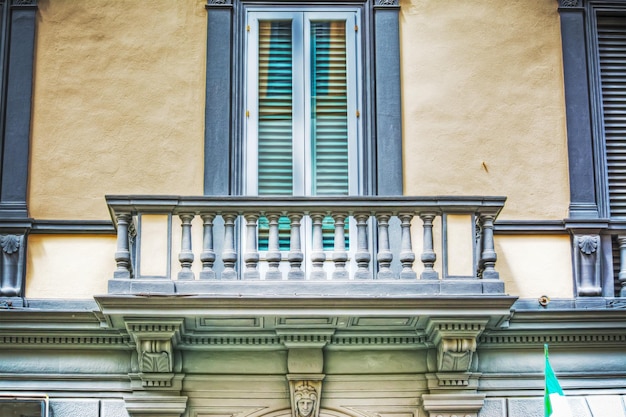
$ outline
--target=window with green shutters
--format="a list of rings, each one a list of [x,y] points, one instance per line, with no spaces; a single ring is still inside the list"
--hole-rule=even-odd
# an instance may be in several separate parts
[[[247,13],[246,72],[246,163],[245,190],[248,195],[341,196],[359,194],[360,127],[359,122],[359,64],[358,10],[334,7],[332,13],[321,10],[254,10]],[[289,249],[289,221],[284,217],[280,223],[281,249]],[[333,221],[328,217],[324,222],[326,249],[332,249]],[[260,250],[266,249],[267,233],[267,218],[259,221]]]

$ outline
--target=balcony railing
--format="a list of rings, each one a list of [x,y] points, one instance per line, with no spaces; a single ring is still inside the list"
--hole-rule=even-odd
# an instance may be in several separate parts
[[[107,196],[107,202],[117,229],[116,271],[109,285],[109,293],[163,293],[253,295],[259,292],[275,294],[316,293],[387,295],[392,291],[407,294],[503,294],[504,286],[496,269],[496,256],[492,226],[504,203],[505,197],[234,197]],[[156,236],[150,236],[141,219],[147,216],[163,216],[166,220],[165,232],[167,266],[159,277],[138,272],[141,259],[139,245],[148,243]],[[455,255],[466,260],[465,274],[454,272]],[[192,242],[202,242],[200,249]],[[458,246],[460,241],[470,244]]]

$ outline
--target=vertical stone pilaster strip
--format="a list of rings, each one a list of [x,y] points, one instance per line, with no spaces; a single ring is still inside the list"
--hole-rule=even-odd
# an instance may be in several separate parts
[[[399,7],[398,0],[376,0],[373,5],[374,31],[374,54],[373,58],[375,66],[375,103],[376,149],[378,162],[377,171],[377,187],[378,195],[403,195],[402,160],[402,135],[400,69]]]
[[[233,7],[230,0],[209,0],[206,6],[207,12],[206,88],[204,156],[205,154],[204,195],[227,195],[232,194],[232,188],[231,179],[234,173],[239,172],[239,167],[231,166],[236,158],[231,158],[231,143],[233,135],[231,117],[233,94],[232,80],[234,55],[232,33],[233,35]],[[232,181],[237,182],[236,177]]]
[[[585,33],[585,12],[580,0],[559,0],[559,9],[562,45],[563,66],[569,168],[570,196],[570,218],[599,218],[595,182],[595,171],[593,137],[590,108],[589,83],[589,78],[587,62],[587,43]]]

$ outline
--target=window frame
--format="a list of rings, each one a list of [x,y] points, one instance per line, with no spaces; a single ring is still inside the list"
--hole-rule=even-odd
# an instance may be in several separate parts
[[[589,78],[591,123],[592,129],[592,139],[594,147],[594,161],[598,169],[595,170],[596,191],[598,196],[598,208],[601,217],[612,218],[625,218],[622,216],[616,216],[611,213],[611,207],[609,187],[609,179],[604,109],[603,102],[604,98],[602,88],[598,31],[598,14],[622,14],[626,16],[626,1],[621,2],[611,1],[588,1],[586,5],[587,22],[586,26],[587,50]]]
[[[346,23],[347,100],[349,175],[349,195],[362,195],[362,176],[363,140],[361,120],[356,114],[362,106],[362,51],[359,33],[350,36],[350,28],[355,25],[361,26],[360,9],[353,7],[312,8],[308,7],[274,7],[251,7],[246,9],[246,29],[247,33],[244,51],[245,117],[243,156],[244,178],[243,191],[245,195],[258,195],[258,153],[259,139],[258,132],[259,118],[258,51],[257,47],[259,39],[256,27],[260,21],[276,20],[294,22],[292,28],[301,33],[294,33],[292,50],[296,56],[293,60],[293,123],[292,162],[293,196],[315,196],[313,183],[314,156],[311,129],[312,120],[310,116],[312,99],[311,92],[310,54],[311,42],[309,30],[312,22],[319,21],[342,21]]]
[[[400,85],[399,0],[343,0],[332,3],[324,0],[304,1],[285,0],[274,2],[258,0],[208,0],[207,59],[207,81],[205,117],[205,195],[243,195],[244,168],[243,153],[244,145],[244,102],[245,92],[243,59],[246,9],[253,7],[352,7],[361,9],[361,24],[360,33],[362,45],[363,107],[360,111],[363,129],[363,191],[363,195],[403,195],[401,98]]]

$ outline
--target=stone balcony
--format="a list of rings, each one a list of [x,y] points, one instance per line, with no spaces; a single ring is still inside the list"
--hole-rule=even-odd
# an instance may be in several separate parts
[[[110,294],[163,294],[256,297],[379,297],[439,295],[504,295],[504,284],[497,273],[493,225],[505,202],[505,197],[247,197],[107,196],[107,203],[117,230],[116,270],[108,286]],[[162,264],[160,272],[148,271],[147,264],[150,259]]]

